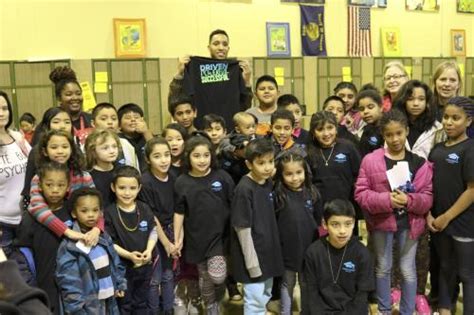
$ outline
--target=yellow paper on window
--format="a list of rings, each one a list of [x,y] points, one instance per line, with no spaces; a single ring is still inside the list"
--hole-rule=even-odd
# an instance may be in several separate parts
[[[106,72],[95,72],[95,82],[108,82],[108,73]]]
[[[274,73],[275,77],[284,77],[285,73],[285,69],[282,67],[275,67],[274,69]]]
[[[97,93],[107,93],[108,91],[108,83],[106,82],[95,82],[94,85],[94,92]]]
[[[460,70],[461,78],[461,80],[464,80],[465,72],[465,65],[463,63],[459,63],[458,66]]]
[[[83,110],[86,112],[91,112],[94,107],[96,106],[96,101],[90,85],[89,82],[85,81],[87,82],[81,82],[80,85],[82,89],[83,101]]]
[[[284,86],[284,84],[285,80],[283,76],[279,76],[275,77],[275,79],[279,87]]]
[[[410,78],[412,77],[412,66],[404,66],[405,70]]]
[[[342,80],[347,82],[351,82],[352,80],[351,72],[351,68],[349,67],[342,67]]]

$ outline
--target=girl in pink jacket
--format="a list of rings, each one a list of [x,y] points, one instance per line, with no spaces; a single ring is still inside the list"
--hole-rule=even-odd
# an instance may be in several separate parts
[[[376,290],[378,302],[378,309],[381,314],[391,314],[392,301],[390,296],[393,240],[397,238],[400,254],[400,267],[402,275],[400,314],[412,314],[415,310],[415,302],[417,283],[415,260],[418,239],[425,229],[425,217],[432,205],[432,167],[431,163],[405,149],[405,144],[408,133],[408,127],[407,118],[400,112],[395,110],[384,114],[379,124],[381,132],[386,144],[386,148],[380,148],[369,154],[363,159],[356,184],[355,191],[355,199],[359,204],[365,216],[376,260]],[[390,184],[387,172],[393,168],[403,167],[408,168],[409,180],[403,185],[396,187]]]

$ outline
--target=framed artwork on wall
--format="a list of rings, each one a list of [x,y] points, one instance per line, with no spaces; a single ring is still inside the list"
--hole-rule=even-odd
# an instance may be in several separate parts
[[[406,9],[410,11],[431,11],[431,12],[435,11],[439,11],[440,5],[440,0],[406,0]]]
[[[457,12],[464,13],[474,13],[474,0],[457,0]]]
[[[387,6],[387,1],[389,0],[348,0],[348,5],[356,5],[365,6],[382,8],[386,8]]]
[[[385,27],[381,29],[381,36],[382,42],[383,56],[387,56],[392,57],[401,56],[400,29],[397,27]]]
[[[466,41],[465,30],[457,29],[452,29],[451,32],[451,55],[454,56],[465,56],[466,54]]]
[[[125,19],[113,18],[114,32],[115,56],[118,58],[140,58],[146,56],[146,28],[145,19]]]
[[[290,32],[289,23],[280,23],[266,22],[267,47],[267,56],[272,57],[291,57]]]

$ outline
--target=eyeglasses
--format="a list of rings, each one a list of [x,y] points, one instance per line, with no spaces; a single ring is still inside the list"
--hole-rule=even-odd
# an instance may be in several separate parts
[[[396,80],[400,79],[404,77],[406,77],[406,75],[400,74],[395,74],[393,75],[384,77],[384,79],[385,81]]]

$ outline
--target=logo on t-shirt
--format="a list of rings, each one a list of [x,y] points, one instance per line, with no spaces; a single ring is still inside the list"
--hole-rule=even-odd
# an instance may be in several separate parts
[[[458,164],[460,159],[460,157],[455,153],[451,153],[451,155],[450,153],[446,159],[446,161],[450,164]]]
[[[211,190],[214,192],[220,192],[222,190],[222,186],[223,187],[221,182],[219,181],[213,181],[215,182],[211,183]]]
[[[200,71],[201,83],[207,83],[218,82],[229,81],[228,71],[228,64],[226,63],[211,63],[209,64],[204,64],[200,65]]]
[[[340,153],[336,155],[334,161],[337,163],[345,163],[347,160],[347,156],[345,154],[341,153]]]
[[[348,273],[352,273],[356,271],[356,267],[354,263],[351,261],[349,261],[344,263],[342,268],[343,270],[344,271]]]
[[[63,223],[66,223],[64,224],[70,228],[73,226],[73,221],[71,220],[67,220]]]
[[[273,194],[271,191],[268,196],[270,202],[273,202]]]
[[[223,166],[227,168],[229,168],[232,164],[230,161],[226,160],[223,162]]]
[[[378,145],[378,138],[375,136],[371,136],[368,141],[369,144],[374,146]]]
[[[139,225],[139,230],[144,232],[148,231],[148,222],[144,220],[140,222]]]
[[[311,199],[307,199],[309,200],[306,200],[305,204],[305,208],[311,210],[313,210],[313,204]]]

